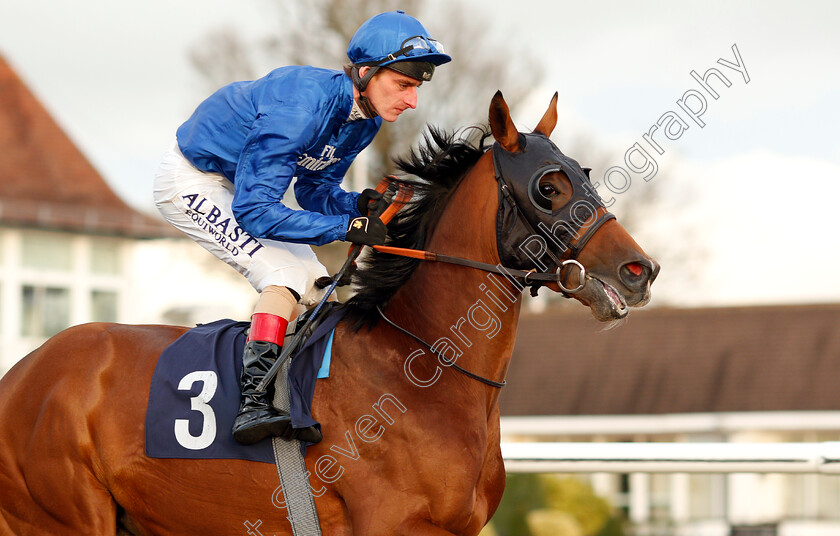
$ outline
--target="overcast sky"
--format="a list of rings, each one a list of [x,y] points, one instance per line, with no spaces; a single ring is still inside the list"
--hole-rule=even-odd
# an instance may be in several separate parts
[[[835,133],[840,115],[840,31],[840,4],[833,2],[590,2],[465,0],[490,21],[486,30],[530,49],[544,64],[548,75],[545,89],[515,122],[533,127],[554,90],[561,96],[560,140],[582,133],[606,145],[617,154],[614,166],[628,167],[622,155],[639,142],[661,169],[653,179],[678,199],[689,195],[692,202],[677,213],[652,214],[649,229],[659,243],[682,243],[688,235],[702,236],[709,255],[695,284],[688,285],[664,266],[653,292],[660,304],[689,305],[840,301],[840,251],[835,213],[840,189],[840,137]],[[146,0],[142,2],[25,0],[0,0],[0,51],[119,194],[135,207],[152,212],[151,183],[158,159],[177,128],[204,95],[200,80],[188,65],[187,50],[209,32],[230,24],[253,37],[270,31],[265,0]],[[682,134],[673,141],[655,132],[662,155],[642,137],[668,112],[685,122]],[[709,81],[719,98],[713,99],[689,73],[693,70],[702,75],[714,66],[729,80],[729,88],[715,78]],[[705,98],[702,129],[676,102],[686,95],[689,108],[701,106],[695,93]],[[641,175],[631,173],[631,188],[645,188]],[[432,20],[423,20],[432,33],[445,43]],[[741,72],[732,46],[740,53]],[[606,198],[612,193],[603,186],[599,189]],[[496,88],[487,88],[487,102]]]

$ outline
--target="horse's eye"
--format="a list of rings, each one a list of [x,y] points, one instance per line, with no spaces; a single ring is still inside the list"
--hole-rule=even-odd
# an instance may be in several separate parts
[[[558,195],[558,191],[554,187],[554,186],[549,183],[543,183],[545,184],[540,184],[539,189],[540,194],[547,198],[550,198]]]

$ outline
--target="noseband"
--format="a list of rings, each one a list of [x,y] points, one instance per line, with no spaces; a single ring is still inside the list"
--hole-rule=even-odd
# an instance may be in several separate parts
[[[519,152],[508,152],[497,141],[492,148],[496,179],[499,187],[499,209],[497,215],[497,243],[502,265],[531,272],[524,279],[526,284],[531,286],[532,295],[546,282],[556,283],[566,296],[584,289],[586,278],[585,269],[576,258],[598,229],[616,216],[609,213],[593,187],[586,172],[573,159],[566,157],[544,134],[520,134]],[[539,192],[539,180],[551,172],[562,172],[568,177],[573,189],[572,198],[560,208],[552,210],[551,201]],[[561,272],[570,263],[580,270],[578,286],[569,289],[563,284]],[[555,268],[553,272],[545,272],[551,265]]]

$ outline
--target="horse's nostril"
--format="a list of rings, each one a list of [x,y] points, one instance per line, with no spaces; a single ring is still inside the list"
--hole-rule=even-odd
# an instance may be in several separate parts
[[[639,287],[647,283],[650,278],[652,272],[651,268],[647,263],[634,261],[623,265],[619,271],[620,278],[622,282],[632,288]]]
[[[626,268],[634,275],[638,277],[642,274],[644,270],[644,266],[642,264],[635,262],[626,265]]]

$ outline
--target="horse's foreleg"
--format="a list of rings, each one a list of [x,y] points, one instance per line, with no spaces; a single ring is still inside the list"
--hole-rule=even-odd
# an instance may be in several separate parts
[[[39,440],[38,434],[34,434],[28,443],[31,450],[14,455],[16,462],[2,463],[9,460],[0,460],[0,535],[28,536],[75,535],[116,535],[116,505],[110,493],[98,479],[87,463],[74,458],[73,454],[56,451],[55,442]]]
[[[77,475],[74,482],[67,481],[63,486],[60,482],[60,477],[53,476],[52,481],[40,482],[38,478],[28,478],[17,490],[7,489],[2,493],[4,505],[0,509],[0,535],[29,536],[57,536],[71,534],[78,535],[107,536],[116,534],[116,506],[109,493],[97,481],[89,482],[93,477],[89,475]],[[52,489],[46,493],[40,492],[52,485]]]

